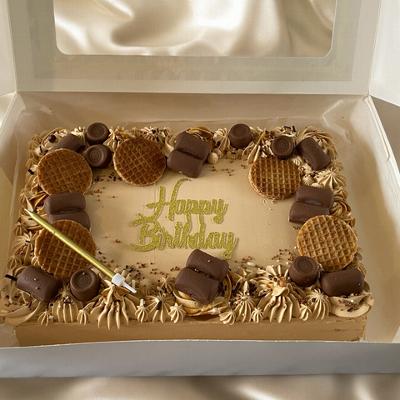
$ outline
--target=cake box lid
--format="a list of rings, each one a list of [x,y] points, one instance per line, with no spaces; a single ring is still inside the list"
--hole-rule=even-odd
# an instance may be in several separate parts
[[[399,12],[398,7],[392,2],[383,0],[383,14],[377,35],[380,1],[342,0],[327,0],[325,4],[336,7],[333,23],[331,47],[324,56],[282,56],[278,55],[237,57],[231,54],[220,56],[145,55],[103,54],[65,54],[57,46],[57,36],[54,10],[60,0],[43,0],[36,2],[25,0],[7,0],[1,8],[2,13],[7,12],[9,23],[0,28],[4,30],[9,27],[10,31],[4,37],[9,35],[14,57],[6,56],[6,73],[0,84],[0,93],[10,91],[10,83],[5,83],[5,75],[11,83],[15,72],[15,89],[19,91],[63,91],[221,93],[258,93],[373,94],[400,105],[400,82],[395,73],[399,58],[399,50],[395,48],[395,36],[389,36],[399,29],[395,19]],[[121,6],[134,7],[137,1],[127,0],[117,3]],[[7,38],[1,45],[4,54],[9,53]],[[374,44],[378,36],[376,52],[380,61],[374,63]],[[140,2],[141,6],[154,7],[154,2]],[[255,7],[251,0],[247,0],[248,9]],[[392,57],[390,65],[385,62],[388,56]],[[65,27],[74,33],[74,26]],[[97,18],[96,13],[85,18]],[[391,80],[390,85],[385,85],[387,78]],[[155,15],[150,8],[148,15]],[[394,49],[394,54],[389,51],[389,47]]]

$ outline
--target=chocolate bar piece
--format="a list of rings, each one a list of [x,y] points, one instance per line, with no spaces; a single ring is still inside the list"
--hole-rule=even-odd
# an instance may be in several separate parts
[[[183,268],[179,273],[177,277],[176,276],[175,286],[178,290],[190,296],[194,299],[203,304],[209,304],[216,297],[218,290],[219,283],[217,280],[209,278],[209,277],[199,272],[197,272],[189,268]]]
[[[294,259],[292,264],[289,269],[289,275],[293,282],[295,282],[298,286],[302,287],[306,287],[310,286],[315,283],[319,276],[320,267],[318,263],[313,259],[309,257],[305,256],[299,256]]]
[[[64,211],[73,211],[84,210],[86,206],[85,196],[81,193],[75,192],[66,192],[64,193],[59,193],[50,195],[45,199],[44,204],[44,209],[47,215],[52,214],[58,213]]]
[[[189,177],[196,178],[200,175],[204,164],[204,160],[198,159],[191,155],[177,150],[173,150],[168,157],[167,162],[167,166],[172,170],[183,174]]]
[[[252,134],[249,126],[241,123],[242,124],[237,124],[231,127],[231,128],[228,134],[228,137],[232,146],[237,149],[243,149],[247,147],[252,140]]]
[[[296,201],[292,206],[289,213],[289,221],[294,223],[301,224],[305,223],[309,219],[316,216],[321,215],[329,215],[329,210],[328,208],[315,205],[298,202]]]
[[[76,135],[72,134],[68,134],[63,137],[60,140],[54,147],[53,149],[58,149],[63,148],[70,149],[70,150],[78,152],[79,151],[84,147],[84,143],[82,139]]]
[[[190,134],[186,132],[182,132],[177,136],[175,145],[174,149],[187,154],[191,155],[196,158],[204,162],[207,158],[211,150],[211,147],[209,143],[205,141],[194,135]]]
[[[89,269],[81,269],[75,272],[74,272],[70,279],[70,286],[71,292],[75,298],[81,301],[88,301],[94,298],[98,294],[100,285],[100,280],[98,275],[93,271]]]
[[[110,133],[108,127],[104,124],[100,122],[96,122],[90,125],[89,125],[85,133],[85,137],[88,143],[92,145],[97,144],[102,144],[108,137]]]
[[[33,297],[40,301],[48,302],[56,296],[60,287],[60,282],[56,278],[45,271],[37,267],[28,266],[17,276],[16,287],[28,293]]]
[[[75,221],[79,223],[86,228],[89,229],[91,225],[89,216],[88,215],[85,211],[81,210],[82,211],[66,211],[58,213],[52,214],[48,214],[48,221],[52,224],[57,221],[60,220],[71,220]]]
[[[112,152],[109,147],[102,144],[97,144],[88,147],[83,153],[83,155],[89,164],[93,168],[107,168],[110,163],[112,159]]]
[[[328,188],[323,188],[303,185],[298,188],[295,197],[295,201],[299,202],[325,207],[329,209],[332,207],[334,198],[333,192]]]
[[[229,266],[228,262],[212,256],[196,248],[189,256],[185,267],[193,268],[206,274],[220,282],[225,278],[228,272]]]
[[[295,144],[294,140],[290,137],[285,135],[281,135],[273,140],[271,145],[271,149],[274,155],[280,159],[285,159],[289,158],[292,154],[294,150],[295,146]]]
[[[326,168],[330,164],[331,160],[330,156],[322,150],[322,149],[318,144],[313,138],[306,138],[300,142],[297,146],[300,154],[305,160],[311,166],[313,170],[320,170]]]
[[[321,274],[320,282],[322,291],[329,296],[346,296],[352,294],[357,294],[361,293],[364,287],[364,275],[357,269],[349,269],[345,270]]]

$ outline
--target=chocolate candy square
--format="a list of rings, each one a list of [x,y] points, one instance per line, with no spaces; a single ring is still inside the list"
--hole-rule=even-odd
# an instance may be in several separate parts
[[[204,162],[207,158],[211,150],[210,144],[207,142],[194,135],[190,134],[186,132],[183,132],[177,136],[175,145],[174,149],[184,153],[189,154],[198,159]]]
[[[72,150],[77,152],[81,150],[84,146],[84,142],[81,138],[76,135],[72,134],[68,134],[63,137],[60,140],[54,147],[53,149],[59,149],[64,148]]]
[[[53,224],[55,222],[59,220],[71,220],[75,221],[79,223],[86,228],[89,229],[91,225],[89,216],[88,215],[85,211],[71,211],[69,212],[62,212],[54,214],[48,214],[48,221]]]
[[[228,272],[229,266],[228,262],[212,256],[196,248],[190,255],[187,261],[186,266],[187,267],[193,268],[206,274],[212,278],[220,282],[225,278]]]
[[[183,174],[189,177],[196,178],[200,175],[204,164],[204,160],[199,159],[189,154],[182,152],[178,150],[173,150],[168,157],[167,162],[167,166],[172,170]]]
[[[357,269],[348,269],[339,271],[327,273],[323,273],[320,279],[321,288],[323,292],[330,296],[346,296],[352,294],[357,294],[361,293],[364,287],[364,275]]]
[[[60,287],[60,282],[54,277],[45,271],[37,267],[29,266],[24,269],[17,277],[16,286],[19,289],[24,291],[28,293],[33,297],[39,300],[39,301],[48,302],[56,296]]]
[[[190,296],[194,299],[203,304],[207,304],[211,303],[216,296],[218,291],[219,281],[212,279],[204,274],[195,271],[189,268],[183,268],[179,273],[177,277],[176,276],[175,286],[178,290]]]
[[[65,193],[59,193],[50,195],[45,199],[44,204],[44,209],[47,214],[54,214],[65,211],[75,211],[84,210],[86,206],[85,196],[81,193],[75,192],[67,192]]]
[[[274,155],[280,159],[285,159],[289,158],[292,154],[294,150],[295,146],[295,144],[294,140],[290,137],[285,135],[281,135],[273,140],[271,145],[271,149]]]
[[[112,152],[109,147],[102,144],[95,144],[97,145],[92,145],[87,148],[83,153],[83,155],[89,164],[93,168],[107,168],[110,163],[112,159]]]
[[[329,209],[332,207],[334,198],[333,192],[328,188],[323,188],[303,185],[298,188],[296,193],[295,200],[299,202],[325,207]]]
[[[292,206],[289,213],[289,221],[294,223],[303,224],[309,219],[316,216],[321,215],[329,215],[329,208],[323,207],[316,205],[303,203],[295,201]]]
[[[300,154],[305,160],[311,166],[313,170],[320,170],[326,168],[330,164],[331,160],[330,156],[322,150],[322,149],[318,144],[313,138],[306,138],[300,142],[297,146],[297,148]]]

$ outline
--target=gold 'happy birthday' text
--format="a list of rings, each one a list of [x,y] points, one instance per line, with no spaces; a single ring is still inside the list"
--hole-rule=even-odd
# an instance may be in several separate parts
[[[139,214],[137,218],[132,222],[133,226],[140,227],[138,243],[132,245],[135,251],[139,251],[144,252],[156,249],[162,250],[166,248],[215,249],[223,249],[225,258],[230,258],[238,242],[233,232],[211,232],[207,233],[207,226],[205,220],[205,216],[212,216],[212,219],[217,225],[222,223],[228,210],[228,204],[222,199],[201,200],[183,199],[178,198],[179,190],[183,183],[190,179],[180,179],[175,185],[169,201],[167,201],[165,186],[160,186],[158,201],[153,203],[145,204],[147,208],[154,210],[152,215],[146,216]],[[159,221],[160,216],[166,211],[168,220],[174,223],[173,227],[173,232],[169,232]],[[197,216],[198,220],[198,231],[193,232],[192,216]],[[176,221],[176,216],[183,216],[184,221]]]

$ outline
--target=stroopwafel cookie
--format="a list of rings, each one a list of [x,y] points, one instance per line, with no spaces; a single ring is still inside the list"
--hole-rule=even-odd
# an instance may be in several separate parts
[[[116,150],[113,158],[115,170],[118,174],[125,182],[138,186],[145,186],[153,184],[161,178],[166,168],[166,159],[159,147],[155,143],[143,138],[129,139],[120,144]]]
[[[85,193],[91,185],[92,181],[92,171],[89,165],[83,156],[69,149],[57,149],[46,154],[38,163],[37,174],[39,184],[48,195],[66,192],[78,192]]]
[[[34,253],[41,268],[58,278],[63,279],[69,279],[74,272],[88,265],[86,260],[48,231],[43,229],[39,234],[35,243],[35,248]],[[62,232],[69,238],[92,255],[95,255],[96,245],[89,231],[80,224],[71,220],[59,220],[52,225]]]
[[[254,190],[260,195],[269,199],[278,200],[288,198],[297,190],[300,185],[301,181],[300,173],[298,168],[295,164],[288,160],[281,160],[275,157],[262,157],[257,159],[251,166],[249,173],[249,181]]]
[[[325,271],[336,271],[342,269],[352,262],[357,251],[357,238],[355,233],[349,225],[339,218],[332,216],[323,215],[310,218],[300,229],[297,236],[297,247],[300,255],[311,257],[320,263]]]

